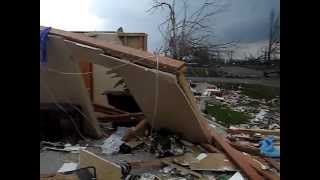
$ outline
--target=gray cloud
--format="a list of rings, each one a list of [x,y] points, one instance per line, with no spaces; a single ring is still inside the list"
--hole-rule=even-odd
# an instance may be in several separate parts
[[[228,41],[239,41],[245,43],[259,41],[267,39],[269,22],[269,17],[271,9],[275,9],[275,12],[279,12],[280,4],[279,6],[280,0],[219,0],[220,4],[228,5],[225,11],[222,12],[212,18],[210,22],[214,28],[215,36],[217,41],[225,42]],[[160,47],[162,40],[161,36],[158,30],[158,25],[164,20],[165,12],[160,11],[152,13],[152,14],[145,11],[151,7],[152,1],[150,0],[141,0],[137,1],[129,0],[97,0],[93,5],[92,11],[98,16],[106,20],[105,30],[115,30],[120,26],[124,28],[124,31],[131,32],[145,32],[149,34],[149,48],[151,51]],[[199,7],[199,1],[194,1],[190,0],[190,10],[192,11]]]

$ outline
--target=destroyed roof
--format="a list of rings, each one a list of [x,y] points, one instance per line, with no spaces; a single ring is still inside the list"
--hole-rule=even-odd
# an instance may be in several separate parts
[[[57,35],[69,40],[79,43],[85,44],[93,47],[102,49],[106,54],[116,57],[120,59],[125,59],[133,62],[140,65],[146,66],[150,68],[156,68],[157,62],[158,57],[159,69],[166,72],[177,73],[177,71],[182,71],[186,64],[182,61],[175,60],[168,57],[160,56],[156,56],[152,53],[136,49],[120,45],[113,44],[103,41],[92,38],[81,34],[64,31],[52,28],[50,32],[51,35]],[[44,27],[40,26],[41,31]]]

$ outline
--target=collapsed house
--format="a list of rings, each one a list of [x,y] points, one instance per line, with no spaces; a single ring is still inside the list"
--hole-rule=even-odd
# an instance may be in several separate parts
[[[278,179],[272,173],[259,167],[252,159],[235,149],[225,137],[216,132],[214,128],[208,124],[208,120],[201,114],[196,101],[186,80],[183,73],[185,70],[185,63],[177,60],[118,44],[100,40],[81,33],[68,32],[56,29],[51,29],[47,41],[47,60],[45,64],[40,65],[40,109],[47,109],[52,103],[64,111],[68,111],[68,107],[61,107],[61,104],[71,105],[71,109],[78,112],[82,115],[81,126],[85,135],[94,138],[100,138],[103,134],[98,124],[98,119],[95,113],[95,109],[92,96],[88,91],[82,76],[73,76],[76,74],[81,75],[85,74],[80,70],[79,62],[85,62],[99,65],[107,68],[108,74],[116,73],[120,75],[124,80],[132,96],[139,106],[145,118],[134,130],[138,130],[142,123],[148,124],[153,129],[167,129],[178,134],[183,138],[195,144],[199,144],[208,149],[208,152],[222,152],[240,169],[242,173],[250,179]],[[119,175],[119,167],[114,164],[116,171]],[[81,156],[96,156],[89,153]],[[105,177],[118,177],[116,176],[106,175]],[[66,112],[67,116],[70,116],[71,112]],[[97,169],[97,171],[103,171],[103,169]],[[45,27],[40,27],[41,31]],[[55,102],[59,102],[58,106]]]

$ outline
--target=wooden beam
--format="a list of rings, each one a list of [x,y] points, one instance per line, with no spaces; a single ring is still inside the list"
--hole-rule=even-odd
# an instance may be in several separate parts
[[[273,167],[279,171],[280,171],[280,164],[275,160],[271,158],[265,157],[266,158],[262,158],[267,162]]]
[[[255,168],[258,173],[262,175],[265,179],[270,180],[280,180],[280,176],[273,172],[268,170],[262,169],[261,165],[260,165],[252,160],[253,157],[250,158],[249,156],[244,156],[253,168]]]
[[[266,135],[273,135],[280,136],[280,130],[273,130],[257,129],[252,129],[236,128],[231,128],[227,129],[227,132],[234,134],[241,133],[249,134],[253,134],[258,133]]]
[[[143,135],[148,128],[149,128],[149,124],[148,124],[147,120],[143,119],[145,120],[140,121],[136,127],[128,129],[128,130],[124,136],[123,136],[122,140],[126,142],[127,142],[131,139],[139,135]]]
[[[221,151],[212,145],[210,144],[201,144],[201,146],[209,152],[214,153],[221,153]]]
[[[105,53],[118,58],[128,60],[140,65],[150,68],[156,68],[157,62],[157,58],[159,63],[159,70],[167,72],[176,73],[186,65],[183,61],[180,61],[163,56],[159,56],[156,58],[152,53],[128,47],[121,45],[114,44],[100,40],[89,37],[82,34],[69,32],[61,30],[55,29],[51,29],[50,34],[59,36],[71,41],[102,49]],[[40,29],[44,28],[40,26]]]
[[[230,142],[231,145],[238,150],[249,154],[260,156],[265,156],[261,154],[259,149],[251,146],[248,146],[242,145],[238,143],[234,142]]]
[[[240,152],[232,147],[228,142],[228,140],[214,131],[212,129],[211,133],[213,142],[223,150],[230,159],[234,162],[236,166],[240,168],[247,177],[252,180],[263,180],[264,178],[259,174],[257,172],[248,161],[244,155]]]

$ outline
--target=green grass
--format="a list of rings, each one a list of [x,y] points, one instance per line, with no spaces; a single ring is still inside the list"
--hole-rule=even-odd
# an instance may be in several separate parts
[[[276,96],[280,96],[280,88],[278,87],[273,87],[261,85],[251,84],[246,84],[228,83],[219,83],[216,85],[220,88],[231,90],[238,90],[239,85],[241,85],[242,89],[239,90],[241,90],[241,94],[249,96],[251,98],[259,99],[263,99],[270,100],[276,97]]]
[[[198,77],[208,77],[208,70],[205,68],[192,68],[191,71],[192,72],[193,76]]]
[[[222,105],[215,105],[213,106],[207,105],[206,109],[207,111],[207,113],[216,118],[217,121],[221,124],[226,127],[230,127],[228,126],[233,125],[248,123],[250,118],[252,117],[248,114],[243,112],[238,112],[233,110],[226,106]]]
[[[266,86],[258,85],[252,85],[246,84],[248,85],[243,85],[243,90],[242,88],[241,93],[250,97],[258,99],[263,99],[270,100],[276,97],[276,96],[280,96],[280,88]]]

